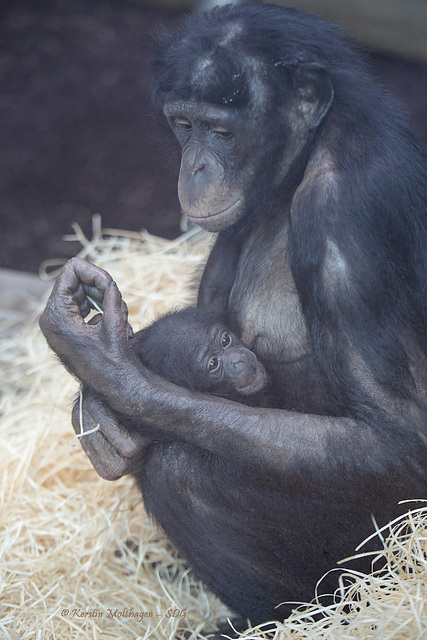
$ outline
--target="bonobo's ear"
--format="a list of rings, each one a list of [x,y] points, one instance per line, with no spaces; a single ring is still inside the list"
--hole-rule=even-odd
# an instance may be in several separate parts
[[[294,66],[293,73],[296,83],[297,114],[303,119],[308,129],[314,129],[319,125],[327,113],[334,97],[334,89],[328,72],[322,66],[312,63],[308,64],[298,64]]]

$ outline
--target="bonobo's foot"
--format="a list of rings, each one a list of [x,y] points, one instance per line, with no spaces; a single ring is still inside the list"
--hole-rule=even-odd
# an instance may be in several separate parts
[[[83,432],[95,431],[79,438],[84,450],[90,459],[93,466],[100,476],[108,480],[115,480],[124,475],[136,472],[141,469],[145,451],[150,441],[135,429],[130,429],[118,421],[117,415],[109,407],[103,398],[86,386],[82,390],[83,397],[77,399],[72,412],[72,422],[75,432],[79,435]]]

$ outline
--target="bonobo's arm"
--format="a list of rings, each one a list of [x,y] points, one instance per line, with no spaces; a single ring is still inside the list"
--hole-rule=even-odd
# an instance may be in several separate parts
[[[156,440],[175,438],[183,439],[216,454],[262,463],[263,467],[292,474],[292,478],[309,473],[327,473],[328,480],[350,491],[358,468],[365,478],[387,467],[388,447],[375,431],[368,426],[346,419],[307,415],[281,410],[251,407],[216,397],[190,392],[156,376],[144,367],[131,348],[123,304],[117,287],[106,272],[80,259],[74,259],[67,264],[58,278],[40,322],[41,328],[51,347],[75,374],[99,394],[92,396],[92,418],[85,426],[86,431],[96,425],[97,417],[101,415],[100,430],[83,438],[85,448],[94,466],[103,477],[111,479],[136,470],[147,442],[144,434]],[[97,405],[100,396],[105,398],[112,409],[144,425],[148,433],[139,435],[117,424],[112,413],[110,417],[101,403],[101,414]],[[88,291],[93,298],[103,302],[104,314],[97,325],[88,325],[83,319],[90,309],[85,296]]]
[[[214,311],[221,312],[226,310],[229,296],[234,281],[234,277],[242,245],[242,239],[238,237],[229,238],[230,234],[228,229],[220,233],[214,246],[210,254],[200,283],[197,306]]]

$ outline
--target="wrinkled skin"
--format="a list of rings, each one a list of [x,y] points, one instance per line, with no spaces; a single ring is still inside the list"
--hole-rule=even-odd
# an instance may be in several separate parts
[[[372,515],[380,526],[405,509],[398,500],[427,497],[427,347],[425,339],[427,260],[427,156],[334,26],[303,13],[267,6],[225,7],[209,16],[191,17],[183,32],[164,41],[159,59],[160,77],[156,100],[171,123],[183,152],[179,191],[182,205],[194,222],[219,235],[201,281],[198,303],[203,308],[231,312],[243,343],[261,359],[281,398],[281,408],[253,407],[179,387],[146,369],[133,350],[126,309],[117,287],[106,272],[80,259],[69,261],[58,278],[40,324],[50,346],[84,385],[83,425],[86,432],[99,424],[101,429],[80,439],[98,474],[110,480],[132,472],[141,487],[146,508],[176,544],[196,572],[232,609],[256,623],[288,613],[289,607],[274,608],[282,602],[312,599],[317,580],[373,531]],[[95,324],[83,322],[90,309],[89,294],[105,311]],[[325,592],[334,589],[338,579],[332,571],[323,582]],[[73,409],[73,426],[80,432],[77,408]],[[369,560],[360,559],[357,568],[369,571]]]

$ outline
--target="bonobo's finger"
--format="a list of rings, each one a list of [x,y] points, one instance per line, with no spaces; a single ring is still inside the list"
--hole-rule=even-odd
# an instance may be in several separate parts
[[[103,301],[105,289],[100,290],[93,286],[83,285],[83,295],[90,298],[89,302],[92,306],[92,308],[96,308],[93,303],[95,303],[99,308],[103,309]]]
[[[133,338],[134,334],[133,328],[128,322],[128,317],[129,313],[128,311],[128,307],[126,303],[121,296],[121,292],[119,290],[116,284],[117,291],[120,296],[121,300],[120,306],[122,318],[126,325],[126,334],[127,338]],[[118,297],[114,293],[114,295],[110,301],[115,307],[117,313]]]
[[[99,475],[106,480],[116,480],[126,474],[131,472],[129,461],[121,456],[106,439],[100,431],[99,431],[80,438],[80,443],[87,456],[88,456],[94,468]]]
[[[136,433],[131,434],[127,428],[119,423],[116,417],[102,398],[92,392],[87,398],[85,402],[85,408],[93,420],[102,425],[102,433],[114,447],[123,457],[130,458],[140,453],[141,449],[141,440]],[[142,443],[145,444],[145,439]]]
[[[112,280],[111,276],[108,272],[101,268],[80,258],[74,258],[70,260],[76,278],[87,288],[92,288],[93,293],[104,291]]]
[[[127,306],[122,299],[121,294],[115,282],[111,281],[104,294],[104,317],[103,319],[106,330],[111,334],[115,334],[119,331],[126,331],[128,314]]]
[[[132,437],[126,429],[121,427],[105,403],[95,394],[89,391],[89,395],[83,399],[80,416],[80,401],[76,402],[72,414],[72,424],[77,434],[81,434],[82,426],[84,432],[90,431],[100,425],[98,430],[85,436],[79,438],[83,448],[90,459],[96,471],[104,478],[108,480],[113,480],[125,474],[133,472],[139,469],[142,463],[143,450],[148,443],[141,438]]]
[[[128,307],[125,301],[122,298],[121,303],[121,311],[123,319],[127,322],[129,313],[128,311]]]
[[[104,314],[99,313],[94,316],[88,321],[88,324],[93,326],[98,324],[102,321],[103,315]],[[134,337],[134,332],[132,326],[128,323],[126,323],[126,335],[128,339],[130,339]]]
[[[56,280],[45,310],[41,318],[41,327],[43,332],[53,330],[61,324],[63,325],[66,318],[70,319],[79,315],[86,318],[92,307],[87,299],[87,290],[91,291],[94,299],[101,303],[105,290],[112,278],[106,271],[79,258],[74,258],[66,263]]]
[[[126,334],[128,339],[132,339],[134,336],[134,332],[132,327],[128,322],[126,325]]]
[[[127,305],[123,299],[122,300],[121,305],[121,309],[122,317],[126,324],[126,335],[128,339],[133,338],[134,336],[134,332],[132,327],[129,323],[128,320],[128,316],[129,314]]]
[[[86,300],[86,294],[83,287],[82,283],[79,283],[77,287],[72,293],[73,298],[74,300],[79,306],[83,304]]]
[[[120,310],[124,321],[127,322],[128,318],[128,307],[125,301],[123,300],[122,295],[115,281],[112,281],[110,284],[113,288],[111,292],[107,296],[109,301],[108,303],[110,307],[115,307],[117,311],[120,303]]]
[[[98,324],[102,321],[103,315],[104,314],[99,313],[94,316],[88,321],[88,324],[93,326]]]
[[[102,292],[102,299],[100,296],[100,292],[95,292],[93,287],[88,287],[84,286],[83,296],[85,296],[89,299],[89,303],[98,311],[100,307],[103,311],[104,302],[104,298],[105,292]],[[121,298],[121,310],[124,321],[127,322],[128,318],[128,308],[126,303],[121,296],[120,290],[118,290]],[[97,306],[99,307],[97,310]]]
[[[103,293],[108,286],[112,279],[110,275],[104,270],[80,258],[73,258],[66,263],[58,277],[55,284],[54,289],[63,291],[72,295],[81,295],[82,285],[87,288],[92,288],[94,295],[99,295],[99,293]]]
[[[98,311],[102,311],[103,303],[104,291],[101,291],[91,286],[87,286],[80,283],[76,290],[73,292],[72,297],[74,301],[78,306],[81,316],[85,317],[94,309]]]

